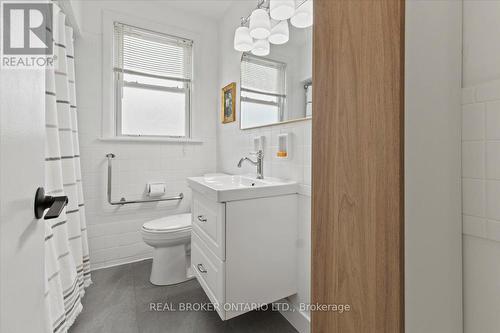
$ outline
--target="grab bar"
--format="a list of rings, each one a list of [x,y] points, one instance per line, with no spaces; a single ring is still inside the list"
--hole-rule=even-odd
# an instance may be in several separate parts
[[[181,200],[185,197],[182,192],[177,196],[172,197],[155,199],[137,200],[132,200],[128,201],[123,197],[118,201],[112,201],[111,197],[112,197],[111,193],[112,183],[112,159],[116,157],[116,155],[112,153],[108,153],[106,156],[108,160],[108,168],[107,191],[107,200],[110,205],[121,205],[139,203],[157,202],[164,201]]]

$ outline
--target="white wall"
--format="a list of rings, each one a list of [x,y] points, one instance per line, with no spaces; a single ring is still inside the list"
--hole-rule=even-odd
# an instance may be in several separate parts
[[[463,120],[462,153],[464,260],[464,328],[466,333],[473,333],[478,332],[491,333],[500,331],[500,262],[500,79],[463,89]],[[500,52],[497,59],[500,64]]]
[[[83,1],[82,5],[82,36],[75,41],[78,115],[83,184],[86,207],[91,263],[93,269],[150,257],[151,249],[141,239],[140,228],[146,220],[189,211],[191,194],[184,180],[189,176],[196,176],[215,171],[216,163],[215,123],[218,116],[216,108],[218,98],[217,79],[217,54],[214,50],[217,43],[217,29],[215,21],[168,7],[168,2],[150,1]],[[199,35],[199,40],[195,42],[195,57],[200,57],[201,64],[194,72],[194,91],[192,136],[202,140],[203,144],[107,142],[100,141],[101,132],[102,72],[111,69],[102,67],[102,48],[112,45],[102,45],[102,13],[103,9],[177,28],[187,30]],[[105,154],[109,152],[115,153],[113,186],[114,200],[119,200],[123,195],[128,199],[143,198],[147,181],[164,181],[167,185],[167,195],[176,195],[182,191],[186,196],[179,205],[174,202],[135,204],[112,208],[106,201],[106,161]]]
[[[308,303],[310,299],[310,217],[311,165],[311,120],[249,130],[239,130],[239,97],[237,103],[236,123],[222,124],[218,120],[217,131],[217,171],[234,174],[249,173],[256,173],[255,167],[246,163],[242,169],[237,168],[237,164],[240,158],[253,151],[253,137],[258,136],[265,136],[264,177],[276,177],[294,180],[301,184],[301,192],[298,210],[299,220],[298,261],[298,294],[290,299],[291,303],[296,305],[300,302]],[[234,30],[239,24],[239,18],[248,15],[255,6],[255,1],[235,1],[219,24],[219,50],[222,50],[219,59],[219,89],[232,82],[236,82],[239,89],[240,73],[240,63],[241,53],[234,50],[233,45]],[[279,160],[275,157],[277,150],[277,134],[284,133],[291,133],[292,152],[290,160]],[[309,313],[297,313],[286,317],[302,332],[309,331]]]
[[[460,147],[461,15],[461,2],[453,0],[445,1],[411,1],[406,1],[405,121],[405,324],[407,333],[453,333],[462,332],[462,306],[461,230]]]
[[[498,42],[500,34],[500,1],[471,1],[464,1],[463,18],[463,79],[462,152],[464,274],[464,333],[491,333],[500,331],[500,162],[500,46]]]
[[[498,56],[500,53],[500,43],[497,42],[500,35],[500,1],[482,0],[463,0],[463,7],[464,12],[463,21],[463,86],[466,87],[477,85],[488,81],[500,79],[500,62]]]

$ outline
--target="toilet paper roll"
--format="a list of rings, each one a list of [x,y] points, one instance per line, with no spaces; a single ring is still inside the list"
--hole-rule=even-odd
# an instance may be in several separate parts
[[[161,196],[165,194],[165,187],[166,187],[164,183],[151,183],[149,184],[148,185],[148,194],[150,197]]]

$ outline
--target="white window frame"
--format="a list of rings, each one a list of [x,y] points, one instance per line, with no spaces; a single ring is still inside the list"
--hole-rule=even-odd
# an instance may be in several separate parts
[[[102,64],[102,133],[101,140],[124,141],[164,141],[195,142],[201,142],[200,140],[192,139],[193,134],[192,129],[192,117],[198,108],[199,102],[195,96],[196,78],[195,70],[201,62],[200,55],[196,51],[196,45],[200,38],[198,34],[176,27],[169,26],[119,13],[117,12],[103,11]],[[188,97],[186,120],[186,136],[144,136],[122,135],[118,125],[120,120],[118,111],[116,112],[118,106],[117,89],[115,83],[114,58],[114,22],[119,22],[128,25],[172,36],[180,36],[193,42],[192,53],[192,64],[193,68]]]

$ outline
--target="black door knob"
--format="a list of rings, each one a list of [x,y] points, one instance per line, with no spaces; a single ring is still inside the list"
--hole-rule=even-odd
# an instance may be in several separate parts
[[[42,217],[45,210],[49,208],[49,210],[43,219],[53,219],[59,217],[62,211],[68,202],[68,196],[59,196],[55,197],[51,196],[45,196],[45,192],[43,187],[39,187],[36,192],[35,196],[34,209],[35,216],[38,220]]]

